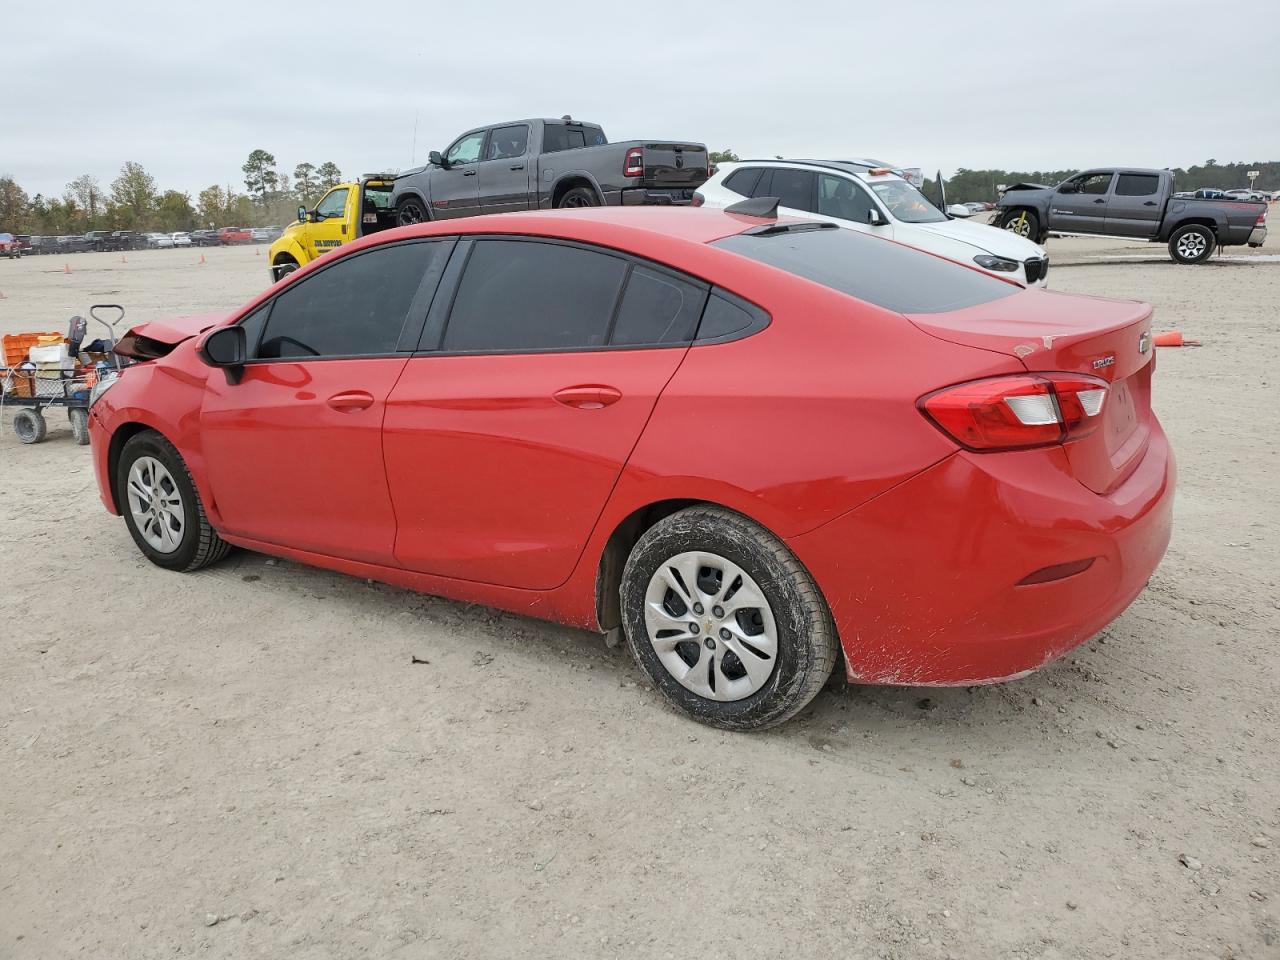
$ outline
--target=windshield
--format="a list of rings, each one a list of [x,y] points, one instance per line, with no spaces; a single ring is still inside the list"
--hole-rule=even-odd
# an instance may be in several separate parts
[[[919,190],[904,180],[889,180],[880,182],[870,182],[869,185],[894,218],[904,223],[921,223],[940,222],[948,219]]]

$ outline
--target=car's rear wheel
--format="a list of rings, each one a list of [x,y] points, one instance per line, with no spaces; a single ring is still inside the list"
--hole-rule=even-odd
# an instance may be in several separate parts
[[[159,433],[148,430],[131,437],[123,447],[116,468],[116,488],[120,508],[133,539],[143,554],[156,565],[172,570],[192,571],[217,561],[229,552],[231,546],[221,539],[209,524],[200,498],[184,461],[172,444]]]
[[[558,208],[579,208],[600,206],[600,202],[594,191],[586,187],[574,187],[566,192],[560,199],[557,205]]]
[[[1168,246],[1172,259],[1179,263],[1194,264],[1204,262],[1212,255],[1216,242],[1216,237],[1210,228],[1201,224],[1191,224],[1178,229],[1171,235]]]
[[[398,225],[404,226],[427,222],[431,219],[423,201],[416,197],[405,197],[396,204],[396,221]]]
[[[635,545],[624,568],[620,594],[624,630],[634,658],[667,700],[698,721],[725,729],[759,729],[784,722],[810,702],[828,678],[838,657],[838,642],[828,608],[811,576],[780,540],[745,517],[715,506],[698,506],[675,513],[650,528]]]
[[[1037,214],[1033,211],[1024,208],[1012,211],[1006,215],[1003,221],[1003,228],[1020,236],[1038,242],[1039,234],[1039,224]]]

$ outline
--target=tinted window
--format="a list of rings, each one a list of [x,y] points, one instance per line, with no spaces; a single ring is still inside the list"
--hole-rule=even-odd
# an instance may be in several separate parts
[[[449,245],[434,243],[410,243],[384,247],[344,259],[303,279],[274,299],[257,355],[261,358],[375,355],[394,352],[410,305],[432,257],[447,251]]]
[[[1080,192],[1085,194],[1094,195],[1101,195],[1106,193],[1113,175],[1109,173],[1091,175],[1082,179]]]
[[[860,223],[869,223],[872,203],[865,190],[850,180],[832,175],[823,174],[818,176],[818,200],[817,213]]]
[[[496,128],[492,131],[486,157],[488,159],[506,159],[522,157],[526,153],[529,131],[528,125],[522,124]]]
[[[601,127],[589,125],[579,126],[580,125],[569,126],[563,123],[546,123],[544,127],[542,152],[549,153],[587,146],[601,145],[607,142]]]
[[[691,339],[706,297],[706,289],[664,273],[637,266],[631,271],[610,342],[617,345],[680,343]]]
[[[813,198],[816,176],[810,171],[774,168],[769,195],[778,197],[781,206],[802,211],[812,211],[814,203]]]
[[[879,238],[844,229],[825,229],[762,235],[740,234],[719,240],[714,244],[867,302],[902,313],[931,313],[959,309],[996,300],[1019,292],[1020,288],[951,262]]]
[[[316,209],[317,213],[324,217],[340,217],[344,215],[349,188],[340,188],[332,191],[324,197]]]
[[[745,197],[752,197],[752,191],[759,181],[763,170],[759,168],[749,168],[735,171],[728,176],[724,182],[724,187]]]
[[[484,140],[485,132],[481,131],[466,135],[458,140],[448,149],[445,159],[452,165],[461,165],[478,161]]]
[[[271,301],[260,307],[247,317],[240,321],[240,326],[244,328],[246,337],[246,355],[250,357],[256,356],[257,346],[264,328],[266,320],[271,308]]]
[[[762,328],[767,324],[768,318],[762,311],[736,298],[714,290],[708,298],[697,332],[697,339],[704,342],[730,338],[748,331],[753,327]]]
[[[622,259],[563,245],[524,241],[478,240],[465,267],[441,345],[444,351],[507,351],[566,350],[604,346],[627,265]]]
[[[1157,194],[1159,186],[1159,177],[1155,175],[1137,174],[1119,174],[1115,191],[1116,196],[1147,196]]]

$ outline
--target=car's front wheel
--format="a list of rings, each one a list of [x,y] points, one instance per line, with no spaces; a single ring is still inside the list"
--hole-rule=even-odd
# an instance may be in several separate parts
[[[1003,218],[1003,228],[1020,236],[1038,242],[1039,238],[1039,224],[1037,215],[1034,211],[1024,208],[1011,211]]]
[[[119,505],[133,539],[143,554],[155,564],[170,570],[192,571],[216,562],[229,552],[231,546],[221,539],[208,522],[203,505],[184,461],[172,444],[158,432],[148,430],[134,435],[124,444],[116,468],[116,488]]]
[[[399,201],[396,206],[396,221],[398,225],[405,226],[428,222],[430,217],[425,205],[419,198],[410,196]]]
[[[668,701],[700,722],[727,729],[746,730],[778,725],[798,712],[813,699],[827,680],[838,657],[838,642],[829,610],[810,574],[779,539],[743,516],[718,507],[698,506],[679,511],[651,527],[635,545],[624,568],[620,597],[624,629],[633,657]]]

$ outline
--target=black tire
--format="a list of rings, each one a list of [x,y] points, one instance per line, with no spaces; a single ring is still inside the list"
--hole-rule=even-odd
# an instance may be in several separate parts
[[[121,513],[138,548],[153,563],[163,568],[183,572],[193,571],[209,565],[225,557],[231,548],[211,527],[186,464],[171,443],[158,432],[147,430],[134,435],[125,443],[118,460],[115,473],[117,496]],[[167,469],[181,497],[183,527],[178,547],[170,552],[162,552],[152,547],[139,530],[130,505],[128,487],[130,469],[137,460],[143,456],[155,458]]]
[[[430,221],[431,217],[423,201],[415,196],[410,196],[401,199],[396,206],[396,223],[400,226],[407,226]]]
[[[273,282],[277,282],[289,274],[299,269],[299,264],[291,257],[284,255],[277,259],[276,263],[272,266],[271,270]]]
[[[1177,263],[1190,264],[1203,263],[1211,257],[1217,244],[1216,236],[1210,227],[1201,224],[1189,224],[1174,231],[1169,240],[1168,247],[1172,259]]]
[[[87,410],[73,407],[68,409],[68,415],[74,439],[78,445],[88,445],[90,441]]]
[[[47,435],[47,424],[43,416],[37,409],[25,408],[15,412],[13,426],[15,433],[21,442],[25,444],[33,444],[43,442]]]
[[[780,724],[802,710],[822,689],[838,659],[838,638],[826,603],[807,570],[778,538],[743,516],[715,506],[695,506],[669,516],[647,530],[632,550],[623,571],[620,593],[623,627],[634,659],[670,703],[699,722],[729,730],[756,730]],[[748,695],[736,700],[715,700],[688,689],[663,663],[650,640],[645,610],[651,579],[672,559],[691,551],[704,552],[736,565],[754,581],[767,601],[776,629],[776,652],[769,679]],[[701,638],[704,646],[714,647],[710,620]]]
[[[600,206],[601,202],[595,191],[588,187],[574,187],[566,192],[557,203],[557,208],[579,208]]]
[[[1040,242],[1040,226],[1037,214],[1032,209],[1020,208],[1008,212],[1002,219],[1002,228],[1035,242]]]

